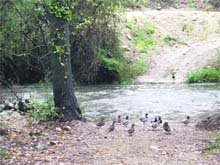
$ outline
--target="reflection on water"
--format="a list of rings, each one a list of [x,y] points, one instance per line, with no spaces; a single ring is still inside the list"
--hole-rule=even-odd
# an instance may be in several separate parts
[[[85,107],[85,116],[90,119],[95,118],[102,116],[106,116],[110,118],[118,115],[118,114],[131,116],[134,118],[144,114],[147,111],[152,117],[155,115],[160,115],[168,119],[174,119],[182,117],[186,115],[196,115],[214,110],[220,109],[220,84],[191,84],[193,85],[179,83],[175,84],[171,83],[157,84],[158,83],[153,84],[149,84],[129,85],[124,86],[120,85],[107,85],[89,86],[85,86],[77,87],[76,91],[76,95],[81,106]],[[30,92],[34,95],[36,100],[43,101],[45,96],[45,92],[41,86],[23,86],[18,89],[23,92],[24,97],[28,97]],[[3,95],[5,95],[8,91],[1,89]]]

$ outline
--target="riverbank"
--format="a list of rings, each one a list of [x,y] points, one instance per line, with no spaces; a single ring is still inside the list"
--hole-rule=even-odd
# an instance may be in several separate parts
[[[212,140],[216,132],[201,131],[196,129],[193,122],[186,126],[179,122],[169,122],[172,131],[171,135],[166,135],[162,129],[162,126],[153,131],[149,122],[145,126],[136,119],[131,122],[136,124],[135,128],[135,132],[133,136],[128,136],[127,130],[130,128],[120,125],[116,125],[115,131],[108,133],[109,121],[103,128],[98,128],[92,123],[85,123],[74,121],[75,122],[57,123],[52,125],[31,123],[27,124],[23,129],[17,130],[10,129],[8,136],[0,136],[1,147],[8,151],[8,157],[4,160],[0,160],[1,163],[6,165],[13,164],[40,164],[45,165],[54,164],[73,165],[71,164],[90,165],[109,165],[122,164],[127,165],[148,164],[152,163],[156,165],[167,164],[174,164],[178,163],[183,164],[193,164],[216,165],[219,163],[219,155],[210,155],[203,153],[205,149]],[[28,118],[23,116],[24,120]]]

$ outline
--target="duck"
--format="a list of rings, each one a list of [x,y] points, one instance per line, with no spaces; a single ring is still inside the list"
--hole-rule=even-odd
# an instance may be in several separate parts
[[[164,129],[166,133],[170,134],[171,130],[169,125],[168,122],[164,122],[163,126],[163,130]]]
[[[159,125],[163,123],[162,120],[161,116],[159,116],[157,122]]]
[[[148,117],[148,113],[146,113],[144,117],[139,118],[140,121],[143,122],[144,125],[146,121],[147,123]]]
[[[127,126],[129,123],[129,116],[126,116],[125,120],[122,124],[124,125],[122,126]]]
[[[130,129],[127,131],[130,137],[131,136],[132,136],[135,130],[134,128],[135,124],[132,124]]]
[[[153,122],[152,125],[153,130],[157,128],[158,126],[158,122],[156,121],[157,122]]]
[[[97,126],[101,128],[101,127],[105,125],[105,118],[103,116],[98,123],[95,125]]]
[[[175,75],[175,72],[172,72],[172,78],[174,82],[176,77]]]
[[[117,119],[117,123],[120,124],[121,124],[122,120],[121,119],[121,115],[118,115]]]
[[[115,127],[115,125],[116,121],[114,120],[112,124],[112,126],[111,124],[108,130],[110,132],[114,131]]]
[[[187,116],[186,120],[185,120],[181,122],[185,125],[188,125],[190,122],[190,116]]]

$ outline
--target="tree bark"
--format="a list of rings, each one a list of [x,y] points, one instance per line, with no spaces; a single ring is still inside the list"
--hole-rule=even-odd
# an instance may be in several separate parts
[[[54,99],[55,105],[63,115],[64,120],[70,121],[71,120],[78,120],[82,119],[82,117],[81,112],[74,93],[73,80],[72,70],[71,68],[70,43],[69,34],[70,36],[69,28],[69,24],[67,20],[60,18],[55,17],[57,16],[52,16],[51,21],[51,40],[52,50],[51,57],[52,77],[53,89]],[[60,52],[56,52],[59,50],[55,48],[57,47],[61,47],[62,48]]]

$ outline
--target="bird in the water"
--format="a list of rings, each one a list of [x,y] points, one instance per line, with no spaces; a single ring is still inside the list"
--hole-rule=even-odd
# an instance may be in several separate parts
[[[159,116],[157,122],[159,125],[162,124],[162,120],[161,116]]]
[[[114,131],[115,127],[115,125],[116,121],[114,120],[112,124],[112,126],[111,124],[108,130],[110,132]]]
[[[175,75],[175,72],[172,72],[172,78],[174,82],[176,77]]]
[[[122,120],[121,119],[121,115],[118,115],[117,122],[119,124],[121,124]]]
[[[144,117],[139,118],[140,121],[143,122],[144,125],[146,121],[147,123],[148,117],[148,113],[146,113]]]
[[[134,128],[135,124],[132,124],[130,129],[128,131],[129,136],[132,136],[135,130]]]
[[[97,122],[96,126],[101,127],[105,125],[105,118],[103,116],[98,123]]]
[[[190,122],[190,116],[187,116],[186,120],[185,120],[181,122],[185,125],[188,125]]]
[[[124,126],[127,126],[129,123],[129,116],[126,116],[125,121],[123,123]]]
[[[165,122],[163,125],[163,129],[164,129],[166,133],[170,134],[171,130],[169,125],[168,122]]]

